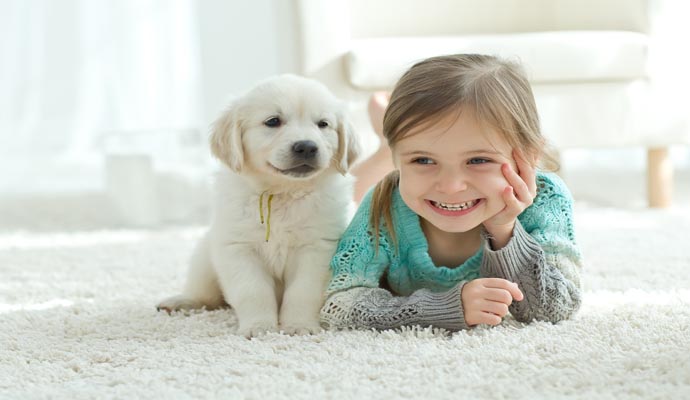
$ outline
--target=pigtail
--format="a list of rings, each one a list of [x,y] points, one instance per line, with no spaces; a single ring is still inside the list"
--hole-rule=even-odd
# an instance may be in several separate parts
[[[387,230],[394,245],[397,249],[397,238],[395,232],[392,213],[393,193],[398,186],[399,182],[399,171],[395,170],[386,175],[374,188],[372,198],[370,212],[370,225],[375,245],[376,252],[378,253],[379,241],[382,223]]]

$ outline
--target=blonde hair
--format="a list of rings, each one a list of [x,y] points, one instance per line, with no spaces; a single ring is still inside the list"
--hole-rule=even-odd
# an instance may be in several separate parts
[[[533,94],[527,78],[519,64],[488,55],[470,54],[459,54],[434,57],[421,61],[410,68],[398,81],[393,91],[383,119],[383,134],[391,149],[414,129],[433,125],[451,113],[458,113],[462,106],[471,109],[478,121],[502,134],[506,141],[524,155],[527,160],[539,159],[539,169],[555,171],[559,168],[557,160],[547,152],[546,142],[540,131],[538,114]],[[393,241],[397,244],[391,211],[393,190],[399,185],[399,171],[392,172],[376,185],[373,192],[370,221],[377,247],[382,222]]]

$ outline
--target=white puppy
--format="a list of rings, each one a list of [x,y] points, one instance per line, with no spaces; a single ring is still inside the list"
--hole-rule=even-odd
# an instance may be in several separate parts
[[[352,199],[352,178],[346,173],[361,149],[343,111],[343,105],[320,83],[293,75],[283,75],[266,80],[233,102],[215,123],[211,138],[212,153],[225,164],[216,184],[215,212],[210,229],[200,242],[194,253],[183,294],[163,300],[157,308],[168,311],[205,308],[212,309],[228,304],[235,309],[239,322],[238,333],[248,337],[279,329],[289,334],[306,334],[320,331],[319,312],[330,275],[329,262],[354,210]]]

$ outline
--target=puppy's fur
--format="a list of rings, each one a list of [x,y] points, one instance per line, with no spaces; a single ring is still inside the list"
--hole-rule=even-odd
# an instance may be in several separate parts
[[[309,334],[320,330],[318,317],[326,285],[330,277],[329,263],[339,238],[346,227],[354,209],[352,198],[352,178],[346,173],[360,152],[360,146],[344,113],[342,104],[320,83],[292,75],[282,75],[266,80],[233,102],[215,123],[211,139],[212,153],[225,164],[216,182],[215,212],[210,229],[197,246],[192,258],[183,294],[163,300],[157,308],[169,311],[205,308],[212,309],[228,304],[235,309],[239,322],[238,333],[248,337],[271,331],[281,330],[289,334]]]

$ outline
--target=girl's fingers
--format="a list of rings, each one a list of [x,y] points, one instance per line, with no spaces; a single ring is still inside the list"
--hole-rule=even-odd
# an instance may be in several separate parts
[[[532,198],[536,197],[536,170],[532,163],[531,165],[522,154],[517,151],[513,151],[513,156],[516,162],[519,174],[528,187],[528,190]]]
[[[505,188],[503,194],[503,198],[507,208],[503,210],[505,211],[510,210],[513,214],[517,215],[522,212],[524,207],[522,207],[519,200],[514,192],[514,188],[509,186],[510,187]]]
[[[517,284],[502,278],[480,278],[465,285],[462,292],[465,319],[469,325],[483,324],[496,325],[500,324],[502,320],[509,312],[509,306],[515,301],[521,301],[524,297]]]
[[[516,283],[500,278],[484,278],[483,284],[485,292],[485,299],[495,301],[506,302],[506,304],[512,303],[513,299],[519,301],[523,300],[524,296]]]
[[[514,188],[515,194],[517,198],[529,205],[532,201],[534,197],[530,192],[530,190],[527,184],[520,175],[519,176],[507,163],[503,165],[503,172],[509,184]]]
[[[499,325],[502,321],[502,317],[499,316],[491,313],[482,312],[480,315],[478,324],[485,324],[494,326]]]
[[[514,300],[518,301],[522,301],[524,299],[524,295],[522,291],[520,289],[517,283],[511,282],[512,286],[508,289],[510,293]]]
[[[482,305],[481,310],[483,312],[493,314],[498,316],[503,317],[508,314],[509,310],[507,304],[499,302],[487,301]]]
[[[499,302],[505,304],[511,304],[513,301],[513,297],[508,289],[490,288],[486,288],[486,291],[484,297],[487,300],[495,302]]]

